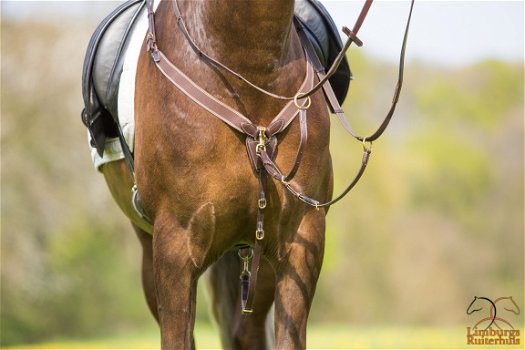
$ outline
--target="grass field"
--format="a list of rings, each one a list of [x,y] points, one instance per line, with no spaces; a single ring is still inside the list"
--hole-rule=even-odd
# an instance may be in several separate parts
[[[308,328],[308,349],[385,349],[389,348],[406,349],[477,349],[472,346],[466,346],[466,329],[461,327],[450,329],[439,328],[377,327],[353,327],[337,324],[333,325],[314,325]],[[159,349],[159,337],[156,329],[141,333],[116,335],[112,337],[95,339],[73,340],[59,340],[52,342],[12,347],[4,349],[136,349]],[[198,349],[221,349],[220,342],[216,331],[212,325],[206,324],[197,324],[195,329],[196,343]],[[524,345],[514,346],[496,347],[499,349],[522,349]],[[495,347],[483,347],[486,349]]]

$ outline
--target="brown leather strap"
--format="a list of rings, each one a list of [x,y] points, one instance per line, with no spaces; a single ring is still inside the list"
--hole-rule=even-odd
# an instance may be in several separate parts
[[[253,123],[243,115],[232,108],[213,97],[197,85],[179,69],[170,62],[162,52],[163,51],[158,50],[159,60],[155,63],[164,76],[168,79],[185,94],[202,107],[233,128],[244,134],[248,129],[243,129],[244,124],[252,125]],[[254,137],[257,135],[250,135]]]
[[[407,20],[403,38],[402,46],[400,54],[399,63],[398,77],[396,86],[391,106],[387,114],[382,123],[374,133],[366,137],[358,138],[358,140],[363,141],[365,140],[370,142],[374,141],[380,137],[386,129],[393,115],[398,102],[402,87],[404,74],[405,58],[406,49],[408,38],[409,29],[414,5],[414,0],[412,0],[411,3],[409,13]]]
[[[362,42],[357,38],[357,34],[361,27],[364,22],[365,19],[371,6],[373,1],[371,0],[366,0],[355,24],[351,32],[347,27],[343,27],[343,30],[347,36],[348,36],[354,40],[358,46],[362,46]]]
[[[223,103],[208,93],[194,82],[179,69],[168,60],[161,50],[157,48],[152,53],[154,59],[157,66],[164,76],[168,79],[192,100],[224,122],[240,132],[256,138],[257,126],[241,113]],[[270,124],[267,129],[270,137],[282,132],[293,120],[299,111],[294,101],[289,101],[281,111]],[[299,94],[305,90],[312,85],[313,77],[313,71],[310,64],[307,63],[305,79],[299,90]]]
[[[283,180],[285,182],[289,182],[293,179],[297,172],[299,168],[306,145],[308,136],[307,121],[307,115],[306,110],[301,109],[299,113],[300,135],[300,141],[299,146],[293,166],[289,173]]]
[[[253,83],[240,74],[236,72],[219,61],[213,58],[200,49],[191,36],[187,28],[183,17],[179,8],[177,0],[172,1],[175,15],[177,19],[178,26],[190,45],[197,55],[246,83],[253,88],[267,95],[277,99],[286,100],[293,100],[297,96],[285,96],[273,93],[266,90]],[[361,26],[365,19],[373,0],[366,0],[366,1],[354,27],[353,31],[347,30],[349,29],[343,26],[343,31],[348,35],[348,39],[326,74],[325,80],[322,80],[311,89],[300,96],[305,97],[311,96],[320,89],[321,89],[325,82],[335,74],[346,53],[353,41],[360,47],[363,43],[357,38],[357,34]]]
[[[258,208],[256,230],[256,238],[253,250],[253,256],[252,258],[250,272],[246,274],[246,266],[241,274],[241,313],[244,315],[250,315],[253,311],[253,303],[255,295],[255,291],[260,264],[260,260],[262,253],[262,247],[261,242],[264,238],[264,211],[266,207],[266,174],[263,168],[259,168],[258,174],[259,184],[259,193]]]
[[[285,177],[276,163],[272,160],[268,154],[264,151],[259,154],[266,172],[275,179],[281,182],[290,193],[297,198],[308,205],[318,208],[327,207],[337,202],[346,196],[347,193],[354,188],[364,173],[366,169],[371,153],[371,147],[364,146],[363,155],[361,165],[357,173],[354,178],[340,195],[329,201],[321,204],[319,201],[309,197],[295,190],[293,186],[289,182],[285,181]]]
[[[347,132],[353,136],[353,137],[362,142],[372,142],[378,139],[386,129],[394,114],[402,87],[404,72],[405,55],[409,29],[414,5],[414,0],[412,0],[407,20],[403,38],[402,47],[400,52],[398,76],[393,98],[389,109],[382,122],[375,132],[365,137],[362,136],[353,129],[348,122],[344,112],[340,106],[329,83],[325,85],[324,90],[325,94],[331,105],[334,112]]]

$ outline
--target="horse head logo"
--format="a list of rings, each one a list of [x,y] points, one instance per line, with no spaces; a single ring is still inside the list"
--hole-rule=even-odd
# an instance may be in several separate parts
[[[487,309],[490,315],[491,316],[482,318],[473,328],[475,329],[482,323],[490,320],[489,324],[484,328],[487,329],[491,327],[495,321],[496,317],[496,307],[494,302],[488,298],[484,297],[480,297],[474,296],[474,298],[467,309],[467,314],[470,315],[477,312]]]
[[[504,308],[500,308],[500,315],[502,310],[518,315],[521,313],[520,309],[511,296],[498,298],[493,301],[491,299],[484,297],[479,297],[475,296],[467,309],[467,314],[471,315],[476,312],[479,312],[487,309],[489,314],[482,318],[472,328],[477,329],[479,325],[487,324],[484,329],[488,329],[495,325],[498,329],[502,329],[500,324],[503,323],[512,329],[514,329],[510,322],[498,315],[496,305],[498,303]]]
[[[505,301],[504,308],[504,310],[514,313],[515,315],[519,315],[520,313],[520,309],[516,303],[511,296],[508,297],[501,297],[495,300],[495,304],[499,302],[500,301]]]

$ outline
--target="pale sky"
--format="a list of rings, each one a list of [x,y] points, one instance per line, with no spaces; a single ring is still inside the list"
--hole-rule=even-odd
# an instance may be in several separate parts
[[[524,54],[524,1],[428,1],[416,0],[412,20],[407,51],[407,60],[417,59],[445,65],[461,65],[487,58],[496,58],[523,62]],[[365,22],[362,27],[359,36],[365,43],[362,49],[366,52],[388,60],[397,60],[409,6],[409,1],[374,1]],[[324,0],[323,4],[328,8],[339,28],[343,25],[352,28],[364,1],[346,1]]]
[[[489,58],[497,58],[512,61],[523,62],[524,52],[524,1],[430,1],[416,0],[408,45],[407,61],[420,60],[437,64],[458,66]],[[366,43],[362,50],[366,53],[388,61],[397,61],[404,27],[410,3],[404,0],[393,1],[375,0],[358,36]],[[52,20],[66,13],[71,16],[84,17],[96,22],[118,4],[114,1],[9,1],[1,0],[2,16],[27,18],[38,14]],[[343,25],[352,28],[364,1],[360,0],[322,0],[323,4],[328,8],[339,28]]]

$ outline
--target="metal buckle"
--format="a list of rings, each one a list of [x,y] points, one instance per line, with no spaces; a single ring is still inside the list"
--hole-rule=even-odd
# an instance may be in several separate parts
[[[249,292],[248,290],[250,282],[251,274],[249,268],[249,264],[252,258],[254,253],[253,248],[249,248],[247,253],[245,256],[242,252],[247,250],[245,249],[239,249],[238,252],[239,257],[243,260],[243,269],[240,275],[241,285],[241,293]],[[253,313],[253,309],[249,309],[245,307],[246,300],[242,296],[241,311],[242,315],[248,315]]]
[[[249,270],[249,263],[253,257],[254,252],[252,248],[248,248],[248,254],[243,256],[242,251],[245,249],[239,249],[238,254],[238,255],[241,259],[243,262],[243,269],[240,276],[240,279],[243,279],[243,277],[248,277],[248,279],[251,275],[251,273]]]
[[[265,198],[260,198],[258,201],[258,206],[261,210],[262,209],[266,208],[267,202]]]
[[[256,151],[258,154],[266,150],[266,146],[265,145],[267,140],[266,133],[266,128],[264,127],[258,127],[258,142],[259,142],[256,147]]]

